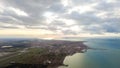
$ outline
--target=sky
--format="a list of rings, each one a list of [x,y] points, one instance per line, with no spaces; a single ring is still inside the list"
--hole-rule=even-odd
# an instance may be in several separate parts
[[[52,38],[71,37],[92,37],[115,36],[120,36],[120,0],[0,0],[0,37],[26,37],[45,38]]]

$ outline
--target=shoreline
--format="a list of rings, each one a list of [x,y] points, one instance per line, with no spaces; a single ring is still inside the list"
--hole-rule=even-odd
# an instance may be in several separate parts
[[[76,53],[84,53],[87,52],[88,46],[85,45],[84,42],[86,42],[86,41],[64,41],[64,40],[34,40],[30,42],[29,49],[27,49],[27,52],[24,53],[19,55],[19,54],[17,58],[20,59],[17,61],[16,60],[14,60],[15,61],[15,67],[18,62],[18,64],[23,64],[24,65],[24,64],[36,64],[36,63],[39,63],[39,64],[44,64],[44,63],[47,63],[48,64],[48,67],[47,68],[55,68],[61,66],[61,65],[64,65],[63,62],[66,56],[72,55]],[[21,58],[18,58],[19,56],[22,56],[25,60],[22,60]],[[26,56],[27,54],[31,54],[28,57],[23,57]],[[19,60],[21,60],[22,62],[19,62]],[[48,60],[50,63],[48,64]],[[33,59],[36,59],[36,60],[33,60]],[[41,51],[41,49],[43,50]],[[33,56],[32,58],[31,56]],[[27,61],[29,61],[28,63]],[[67,65],[65,65],[66,67]],[[32,59],[30,60],[30,59]],[[14,43],[14,42],[13,42]],[[33,53],[33,54],[32,53]],[[14,57],[13,58],[14,58]],[[30,58],[29,57],[30,57]],[[29,58],[29,59],[28,58]],[[11,64],[10,64],[11,65]],[[4,68],[5,68],[5,67]]]

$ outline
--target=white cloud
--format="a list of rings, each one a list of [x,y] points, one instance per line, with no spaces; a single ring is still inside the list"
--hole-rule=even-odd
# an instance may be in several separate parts
[[[106,0],[106,2],[111,3],[115,3],[119,1],[117,0]]]
[[[52,12],[46,12],[42,15],[45,16],[46,18],[50,18],[54,15],[53,14]]]
[[[4,7],[0,2],[0,13],[3,13],[4,9],[3,11]]]
[[[98,5],[98,3],[95,3],[91,4],[79,5],[72,6],[68,11],[69,14],[75,11],[80,13],[84,13],[88,12],[95,11],[94,7],[97,5]]]
[[[45,17],[46,21],[47,24],[48,22],[48,24],[53,22],[55,20],[57,20],[55,19],[59,16],[58,15],[52,12],[48,12],[50,11],[46,12],[42,15]]]
[[[71,0],[61,0],[62,3],[65,7],[69,5],[69,3],[67,3]]]
[[[16,14],[20,16],[29,16],[27,13],[17,8],[9,7],[7,9],[14,12]]]

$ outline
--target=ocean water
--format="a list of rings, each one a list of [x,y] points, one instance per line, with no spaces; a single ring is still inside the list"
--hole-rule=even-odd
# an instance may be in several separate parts
[[[94,48],[96,49],[87,49],[89,50],[85,53],[77,53],[71,56],[67,56],[64,61],[64,64],[68,65],[68,67],[59,67],[62,68],[120,68],[120,39],[110,38],[104,39],[102,38],[98,39],[100,38],[95,38],[89,39],[90,38],[86,39],[81,39],[88,42],[83,43],[90,47]]]

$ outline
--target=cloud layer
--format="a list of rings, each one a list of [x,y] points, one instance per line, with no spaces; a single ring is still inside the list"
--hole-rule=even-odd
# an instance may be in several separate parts
[[[0,0],[0,29],[41,29],[51,31],[56,34],[73,35],[77,35],[83,33],[97,34],[112,33],[116,34],[120,33],[120,11],[120,0],[23,0]]]

